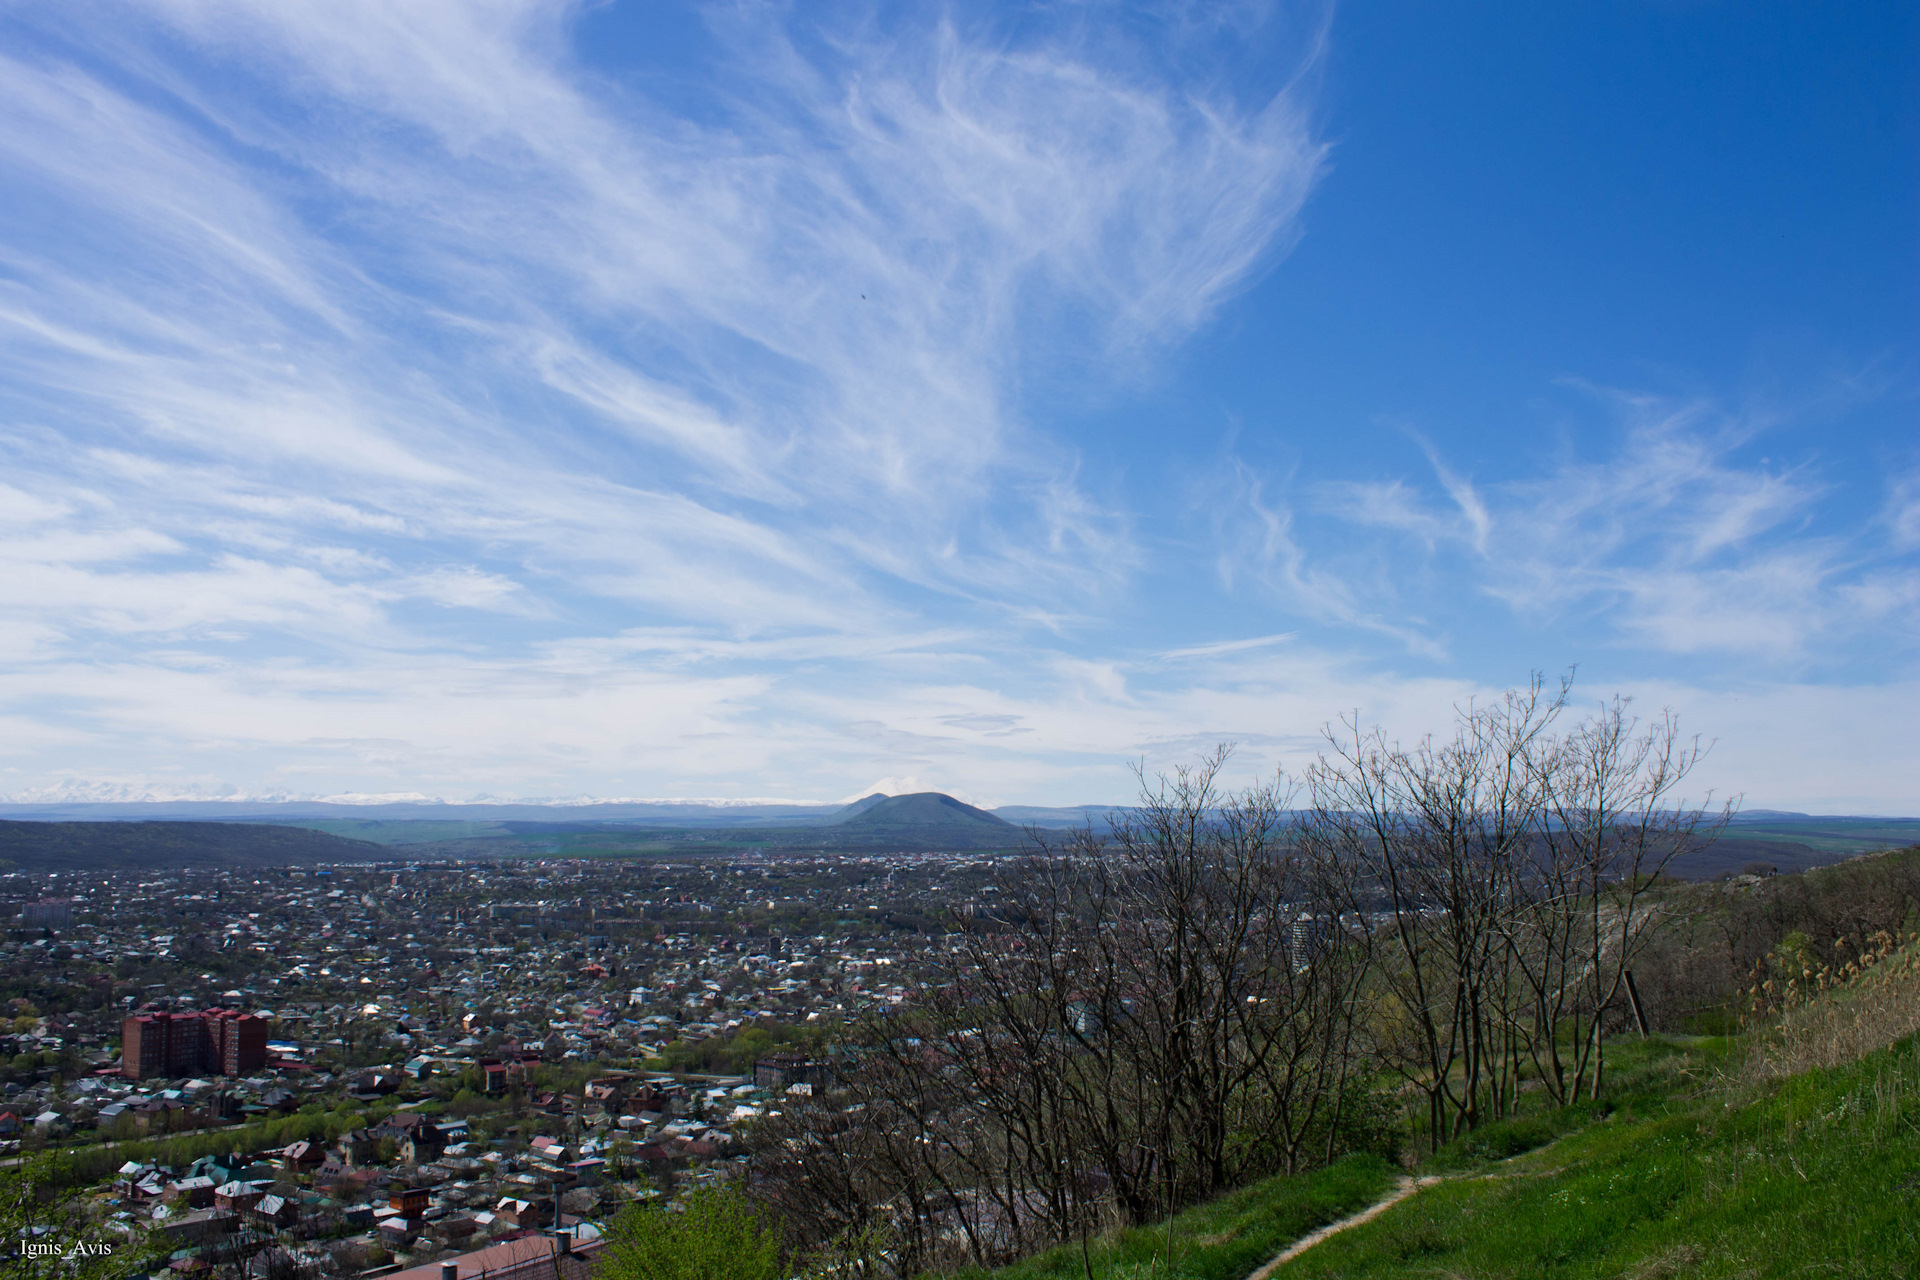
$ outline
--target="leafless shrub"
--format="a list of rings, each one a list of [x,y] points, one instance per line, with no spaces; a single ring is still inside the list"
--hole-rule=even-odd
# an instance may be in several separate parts
[[[1146,789],[1139,810],[1101,837],[1086,829],[1058,843],[1036,833],[1030,858],[1002,879],[999,911],[963,922],[907,1013],[867,1026],[846,1092],[790,1114],[764,1156],[763,1195],[814,1204],[822,1232],[866,1231],[884,1222],[903,1257],[929,1261],[948,1251],[982,1265],[1121,1223],[1143,1223],[1261,1173],[1297,1167],[1336,1128],[1355,1060],[1366,950],[1339,915],[1334,872],[1295,827],[1281,786],[1225,795],[1216,785],[1225,750]]]
[[[1346,868],[1353,913],[1365,915],[1376,934],[1377,973],[1385,996],[1376,1014],[1379,1051],[1426,1099],[1428,1130],[1434,1146],[1512,1108],[1524,1063],[1561,1104],[1598,1091],[1604,1070],[1603,1019],[1628,995],[1630,969],[1649,942],[1650,892],[1671,859],[1714,838],[1730,811],[1708,814],[1678,800],[1677,790],[1704,752],[1667,713],[1643,727],[1617,698],[1566,732],[1554,732],[1567,703],[1568,684],[1551,696],[1538,678],[1490,705],[1461,707],[1452,739],[1402,746],[1347,720],[1309,776],[1313,805],[1310,835],[1333,850],[1329,862]]]
[[[1893,851],[1854,858],[1831,867],[1762,879],[1739,877],[1665,893],[1640,976],[1657,1024],[1668,1030],[1690,1030],[1700,1025],[1732,1027],[1736,1014],[1749,1011],[1747,996],[1757,966],[1764,968],[1779,949],[1805,950],[1836,969],[1862,957],[1877,934],[1897,935],[1920,929],[1920,851]]]

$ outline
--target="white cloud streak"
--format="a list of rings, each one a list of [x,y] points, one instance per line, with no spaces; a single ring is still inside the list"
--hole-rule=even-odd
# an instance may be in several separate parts
[[[1876,630],[1910,612],[1914,570],[1902,538],[1905,499],[1896,485],[1884,520],[1815,521],[1830,489],[1812,460],[1789,467],[1741,456],[1769,425],[1702,401],[1607,393],[1599,399],[1614,409],[1617,446],[1587,460],[1563,459],[1540,474],[1477,488],[1454,472],[1431,443],[1419,437],[1445,502],[1406,479],[1331,482],[1317,486],[1315,509],[1349,527],[1374,530],[1418,544],[1425,556],[1412,564],[1392,540],[1377,548],[1372,572],[1332,578],[1355,611],[1431,598],[1435,590],[1502,602],[1529,626],[1579,618],[1603,644],[1670,655],[1739,655],[1787,670],[1814,664],[1832,641]]]
[[[366,792],[471,768],[510,791],[514,769],[604,772],[607,756],[697,781],[843,745],[830,699],[757,702],[776,681],[759,663],[824,665],[826,686],[866,661],[986,671],[1018,642],[1003,629],[1057,628],[1117,588],[1139,564],[1125,512],[1084,489],[1075,452],[1025,418],[1024,388],[1075,384],[1075,362],[1146,369],[1287,248],[1324,161],[1303,79],[1242,102],[1206,71],[1222,33],[1176,20],[1159,48],[1127,50],[1064,25],[1012,36],[955,18],[890,31],[759,7],[710,14],[725,68],[690,96],[608,79],[573,49],[578,7],[544,0],[409,4],[166,0],[153,5],[79,4],[53,20],[13,10],[0,81],[0,445],[11,483],[0,495],[0,628],[7,706],[34,708],[22,746],[78,733],[100,761],[145,754],[235,762],[271,743],[278,769]],[[1072,679],[1093,697],[1113,690],[1096,661]],[[741,723],[781,745],[741,754]],[[1319,56],[1315,33],[1298,49],[1297,71]]]

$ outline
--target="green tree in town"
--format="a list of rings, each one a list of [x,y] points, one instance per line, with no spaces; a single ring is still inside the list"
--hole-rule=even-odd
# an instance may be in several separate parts
[[[736,1188],[721,1186],[696,1189],[683,1198],[684,1213],[656,1205],[632,1205],[613,1222],[595,1280],[780,1280],[782,1273],[778,1235]]]
[[[146,1241],[136,1227],[117,1231],[100,1228],[90,1220],[83,1200],[67,1200],[60,1189],[74,1185],[73,1171],[61,1167],[67,1158],[61,1152],[30,1157],[0,1176],[0,1254],[6,1276],[32,1280],[112,1280],[136,1270],[146,1251]]]

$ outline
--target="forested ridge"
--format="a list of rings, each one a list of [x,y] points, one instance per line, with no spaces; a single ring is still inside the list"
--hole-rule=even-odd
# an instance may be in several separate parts
[[[400,856],[386,847],[299,827],[246,823],[174,821],[106,822],[46,822],[0,820],[0,859],[21,871],[156,869],[177,866],[229,866],[237,869],[290,863],[378,861]]]

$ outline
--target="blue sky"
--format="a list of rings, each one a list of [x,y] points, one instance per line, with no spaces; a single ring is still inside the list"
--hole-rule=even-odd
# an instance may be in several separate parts
[[[1695,782],[1770,808],[1920,813],[1920,497],[1916,13],[1910,6],[1761,4],[852,6],[160,0],[0,8],[0,794],[11,798],[263,795],[814,798],[936,787],[988,804],[1124,800],[1132,760],[1160,768],[1232,739],[1238,779],[1305,762],[1324,723],[1351,711],[1407,737],[1441,726],[1460,701],[1577,664],[1582,699],[1622,691],[1717,744]]]

